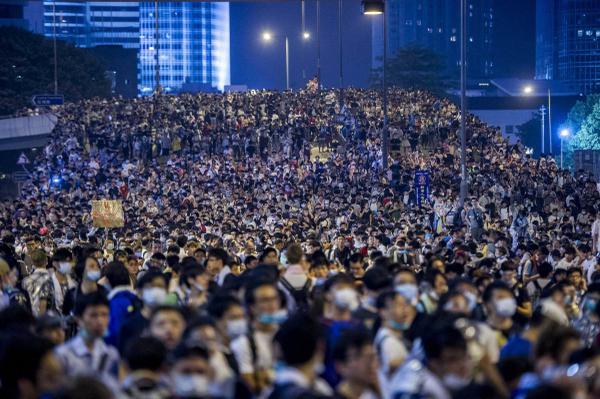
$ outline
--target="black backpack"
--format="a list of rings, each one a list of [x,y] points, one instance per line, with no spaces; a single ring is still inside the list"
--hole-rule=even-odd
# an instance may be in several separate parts
[[[294,300],[297,310],[309,310],[309,296],[311,283],[311,279],[307,279],[304,285],[299,289],[294,288],[283,276],[280,280],[281,283],[285,289],[291,296]]]

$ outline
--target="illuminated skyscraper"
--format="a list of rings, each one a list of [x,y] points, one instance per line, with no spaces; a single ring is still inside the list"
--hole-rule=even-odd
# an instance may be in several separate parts
[[[212,88],[222,90],[224,85],[228,85],[230,81],[229,46],[229,4],[220,2],[158,2],[158,49],[160,70],[160,84],[164,92],[191,91],[204,90]],[[156,23],[154,2],[140,2],[140,48],[138,68],[138,92],[142,95],[150,95],[156,87]]]
[[[538,0],[536,16],[536,79],[550,79],[564,81],[571,89],[585,93],[596,92],[600,91],[600,24],[600,0]]]
[[[458,74],[460,67],[460,0],[386,0],[388,24],[388,57],[393,57],[397,50],[408,45],[415,44],[431,49],[442,56],[445,60],[448,74],[453,75]],[[493,45],[494,9],[493,4],[494,0],[467,0],[467,54],[468,76],[473,77],[491,77],[494,73]],[[383,39],[380,16],[373,22],[373,65],[380,66],[383,50]]]

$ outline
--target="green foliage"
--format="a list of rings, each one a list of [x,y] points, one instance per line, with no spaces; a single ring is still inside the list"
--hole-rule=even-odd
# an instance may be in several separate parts
[[[586,119],[592,112],[595,106],[600,100],[600,94],[592,94],[588,95],[584,101],[577,101],[575,105],[572,108],[568,115],[568,123],[573,132],[578,132]]]
[[[426,90],[438,94],[442,93],[446,87],[443,74],[445,66],[442,57],[428,48],[417,45],[409,45],[409,46],[399,49],[395,55],[387,60],[386,78],[388,86],[395,86],[407,89],[417,89]],[[381,85],[383,67],[372,70],[372,79],[374,85]]]
[[[53,45],[52,41],[42,36],[14,27],[0,27],[0,115],[6,115],[11,114],[20,109],[31,105],[30,100],[33,95],[45,93],[54,93],[54,66]],[[70,44],[57,40],[58,72],[58,91],[65,96],[65,101],[76,101],[80,99],[98,96],[105,97],[110,95],[110,82],[106,79],[104,66],[86,50],[77,48]]]
[[[592,109],[583,122],[571,142],[571,146],[575,149],[600,150],[600,101],[595,103]]]

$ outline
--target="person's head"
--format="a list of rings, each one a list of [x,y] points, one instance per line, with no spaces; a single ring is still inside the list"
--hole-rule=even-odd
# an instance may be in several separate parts
[[[374,385],[377,380],[377,371],[378,367],[377,356],[372,339],[368,332],[361,328],[344,330],[334,345],[332,355],[336,370],[345,381],[365,387]]]
[[[122,286],[131,286],[131,281],[130,276],[127,269],[123,263],[118,261],[115,261],[108,264],[105,269],[105,276],[109,283],[111,288],[114,288]]]
[[[596,282],[589,285],[585,295],[583,298],[581,306],[583,313],[589,317],[594,314],[596,319],[598,316],[598,303],[600,303],[600,283]]]
[[[126,367],[129,372],[133,372],[141,370],[149,371],[159,373],[163,368],[167,359],[167,349],[163,343],[158,339],[153,337],[138,337],[131,340],[125,349],[124,358],[124,362]]]
[[[107,298],[103,293],[98,291],[88,294],[78,295],[75,303],[74,312],[78,322],[82,336],[85,340],[90,341],[103,337],[108,327],[109,321],[109,302]]]
[[[206,258],[206,251],[204,248],[198,247],[200,248],[195,249],[193,253],[193,257],[196,259],[199,264],[203,264]]]
[[[185,318],[181,310],[177,307],[164,305],[155,308],[152,312],[149,323],[149,329],[150,335],[158,339],[170,350],[176,347],[179,343],[186,326]]]
[[[325,300],[332,310],[336,310],[344,313],[351,312],[357,309],[359,305],[359,298],[353,278],[350,277],[344,274],[337,274],[326,281],[324,285]]]
[[[207,311],[209,315],[215,319],[216,326],[222,335],[232,340],[246,333],[247,329],[247,322],[242,304],[237,298],[232,295],[218,295],[213,297],[207,306]]]
[[[120,250],[115,251],[113,256],[113,260],[116,261],[120,262],[124,264],[127,264],[127,252],[124,250],[120,249]]]
[[[576,267],[572,267],[568,269],[567,274],[568,281],[572,284],[577,288],[581,287],[583,281],[582,276],[582,270]]]
[[[216,278],[227,263],[228,255],[224,249],[220,248],[213,248],[208,252],[206,268],[209,275],[211,279]]]
[[[510,261],[507,261],[502,263],[501,270],[501,280],[509,286],[512,286],[516,284],[516,281],[517,273],[515,265]]]
[[[278,331],[275,335],[274,340],[278,346],[279,351],[281,358],[288,366],[295,367],[301,367],[309,365],[315,366],[322,363],[324,355],[324,344],[321,329],[319,322],[307,314],[301,313],[296,313],[282,323]]]
[[[416,276],[414,272],[408,268],[404,267],[397,270],[394,279],[394,286],[406,284],[417,285],[417,280]]]
[[[6,398],[35,399],[46,393],[56,390],[61,384],[64,376],[61,364],[54,354],[53,349],[54,345],[46,339],[38,337],[28,333],[21,333],[4,337],[2,347],[0,351],[0,397]]]
[[[572,262],[576,255],[576,253],[575,248],[571,246],[567,246],[564,251],[564,259],[568,262]]]
[[[139,271],[139,259],[134,255],[130,255],[132,256],[128,256],[125,265],[130,275],[136,277]]]
[[[538,267],[538,273],[540,277],[545,279],[549,278],[553,270],[553,266],[548,262],[542,262]]]
[[[295,265],[300,264],[304,255],[301,246],[297,244],[293,243],[288,246],[286,250],[286,255],[287,261],[289,265]]]
[[[0,257],[0,290],[7,290],[11,289],[17,285],[19,275],[16,265],[13,268],[7,261]]]
[[[404,331],[409,329],[414,318],[415,314],[414,302],[406,296],[394,290],[388,290],[379,295],[376,302],[376,307],[381,318],[385,325],[390,328],[397,331]]]
[[[363,278],[365,272],[365,268],[364,259],[363,255],[357,252],[351,255],[349,259],[349,271],[354,277],[358,279]]]
[[[260,257],[259,262],[263,264],[273,265],[274,266],[278,265],[278,257],[277,250],[272,247],[268,247],[263,250],[263,251]],[[289,260],[289,254],[288,256],[288,262]]]
[[[568,365],[571,354],[581,347],[580,337],[578,332],[569,327],[557,325],[553,325],[552,328],[545,328],[540,334],[535,347],[535,357],[537,361],[546,360],[545,364],[560,365]]]
[[[488,285],[483,292],[482,299],[485,307],[488,313],[488,315],[499,318],[510,318],[515,314],[517,307],[516,300],[511,290],[504,282],[497,281]]]
[[[46,252],[42,249],[40,249],[36,248],[31,251],[30,254],[34,267],[42,269],[47,267],[48,263],[48,258]]]
[[[271,281],[266,281],[255,281],[251,283],[246,287],[245,296],[245,303],[248,310],[254,321],[263,327],[268,328],[269,326],[273,327],[278,325],[285,320],[285,315],[281,312],[283,305],[282,296],[275,283]]]
[[[55,345],[59,345],[65,342],[65,327],[61,317],[55,315],[47,314],[42,316],[37,319],[36,330],[36,334],[41,337],[48,339],[50,341]]]
[[[183,335],[182,341],[187,342],[200,342],[209,351],[209,355],[214,355],[219,349],[220,338],[214,320],[208,316],[199,316],[189,321]]]
[[[441,379],[443,384],[450,390],[457,390],[466,386],[470,382],[472,370],[467,352],[467,344],[462,332],[451,324],[442,324],[444,325],[433,326],[423,337],[423,346],[428,368]]]
[[[448,286],[447,281],[443,273],[436,269],[432,269],[427,272],[425,276],[425,280],[429,285],[431,287],[430,292],[430,296],[435,299],[438,299],[444,294],[448,291]]]
[[[176,397],[181,398],[200,398],[209,397],[209,387],[212,377],[213,372],[211,369],[209,361],[210,357],[208,350],[202,345],[196,342],[183,342],[173,350],[171,358],[172,362],[171,375],[172,384],[171,388]]]
[[[146,306],[153,307],[164,304],[167,294],[167,278],[163,273],[157,270],[149,270],[140,277],[137,281],[136,286],[139,296],[143,301]]]
[[[62,274],[66,275],[70,275],[73,265],[73,255],[69,249],[65,248],[58,248],[54,253],[52,257],[52,264],[55,270]]]
[[[208,289],[210,278],[206,268],[198,265],[188,265],[181,269],[179,277],[179,285],[187,292],[198,295],[204,293]]]

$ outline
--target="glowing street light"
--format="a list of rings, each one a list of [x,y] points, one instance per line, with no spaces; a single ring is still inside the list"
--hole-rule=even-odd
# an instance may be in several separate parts
[[[262,33],[262,37],[263,41],[268,42],[272,40],[272,38],[273,38],[271,33],[267,31],[266,31]]]
[[[528,85],[523,88],[523,92],[526,94],[531,94],[533,91],[533,87],[530,85]]]
[[[570,130],[565,128],[566,129],[562,129],[559,134],[561,139],[560,158],[560,168],[563,169],[563,144],[564,140],[569,138],[571,134]]]
[[[310,33],[308,31],[304,31],[302,36],[304,40],[306,40],[310,39]]]
[[[290,86],[289,85],[289,44],[287,34],[285,37],[285,63],[286,85],[286,90],[289,90]],[[273,38],[273,34],[267,31],[266,31],[262,33],[262,37],[263,41],[267,42],[271,42]]]

